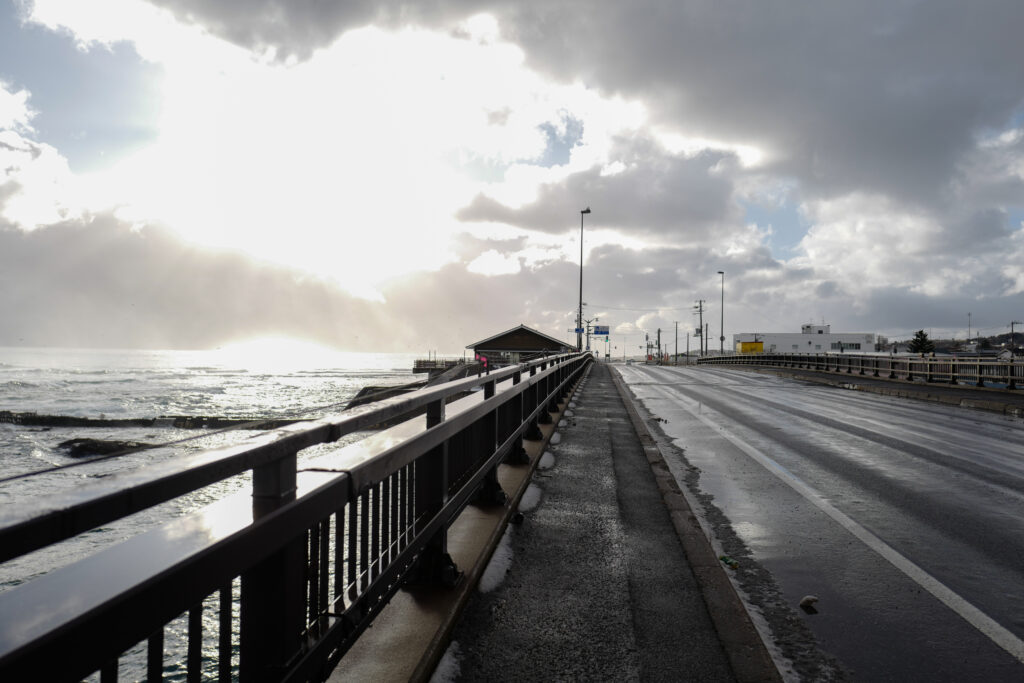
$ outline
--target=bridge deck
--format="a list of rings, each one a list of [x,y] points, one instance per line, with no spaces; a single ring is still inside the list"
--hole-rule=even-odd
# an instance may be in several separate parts
[[[483,580],[487,593],[463,585],[467,604],[451,635],[453,644],[440,668],[441,680],[778,680],[777,673],[705,537],[695,524],[643,425],[622,400],[609,367],[598,363],[578,388],[567,411],[557,418],[557,443],[546,445],[547,457],[536,447],[530,455],[538,467],[532,478],[520,476],[520,487],[531,486],[521,503],[523,524],[509,527]],[[342,663],[331,680],[396,680],[429,676],[432,670],[412,661],[421,656],[407,640],[420,628],[437,631],[444,610],[459,610],[461,599],[426,594],[400,596]],[[466,524],[464,534],[481,540],[493,533],[493,524]],[[484,564],[463,560],[469,584],[481,575]],[[445,647],[446,637],[433,635],[429,647]],[[410,659],[403,673],[395,669],[402,658]],[[455,543],[459,548],[473,545],[465,537]],[[439,650],[422,659],[437,658]]]

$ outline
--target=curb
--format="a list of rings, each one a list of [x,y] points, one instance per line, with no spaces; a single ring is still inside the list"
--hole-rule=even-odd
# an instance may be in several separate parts
[[[710,540],[693,511],[669,468],[657,443],[641,419],[635,403],[622,381],[616,369],[610,368],[613,382],[623,402],[669,512],[673,525],[701,591],[707,609],[738,683],[780,683],[783,679],[765,644],[723,566],[716,556]]]
[[[509,494],[499,522],[494,528],[476,561],[468,570],[456,590],[458,594],[441,625],[409,680],[418,683],[429,681],[449,645],[452,633],[466,605],[477,587],[482,576],[505,532],[511,518],[518,510],[520,501],[531,482],[535,471],[563,414],[574,397],[580,385],[589,375],[592,368],[590,363],[572,387],[563,401],[559,403],[557,413],[550,413],[552,420],[551,425],[539,425],[544,438],[539,441],[523,441],[523,446],[529,457],[529,464],[515,468],[521,476],[513,491]],[[499,476],[505,490],[507,480]],[[511,469],[515,466],[501,465],[498,469],[507,468]]]
[[[328,679],[332,683],[351,680],[394,681],[428,681],[447,648],[455,625],[476,587],[524,493],[562,415],[583,381],[589,376],[592,366],[588,366],[552,415],[552,424],[539,426],[544,437],[538,441],[522,441],[531,462],[520,465],[499,465],[498,478],[508,497],[504,506],[489,508],[467,507],[449,528],[447,550],[465,574],[453,589],[433,588],[404,589],[398,592],[341,660]]]

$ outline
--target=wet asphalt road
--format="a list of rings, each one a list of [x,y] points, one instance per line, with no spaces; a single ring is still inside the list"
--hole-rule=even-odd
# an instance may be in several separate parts
[[[624,380],[650,413],[663,419],[658,425],[677,450],[668,461],[676,476],[697,491],[720,538],[730,539],[732,551],[771,574],[773,586],[757,586],[754,572],[737,572],[741,583],[755,598],[761,590],[775,591],[790,610],[767,620],[779,631],[780,650],[793,652],[784,621],[798,618],[811,630],[820,647],[838,659],[850,679],[870,681],[1024,681],[1024,424],[1022,420],[959,408],[866,394],[730,369],[635,366],[618,366]],[[818,595],[817,614],[804,614],[795,605],[806,594]]]
[[[523,524],[511,527],[495,555],[508,555],[507,571],[495,589],[477,593],[467,606],[453,634],[448,656],[457,662],[457,675],[443,674],[438,680],[482,681],[732,681],[733,675],[639,442],[606,366],[595,365],[580,387],[558,430],[558,443],[551,444],[519,509],[524,510]]]

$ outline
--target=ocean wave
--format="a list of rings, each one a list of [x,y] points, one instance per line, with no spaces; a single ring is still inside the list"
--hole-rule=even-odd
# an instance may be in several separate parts
[[[79,380],[70,380],[64,383],[75,385],[102,385],[121,384],[140,383],[145,381],[135,377],[123,377],[125,378],[111,379]]]
[[[210,366],[187,366],[184,369],[193,373],[199,373],[215,375],[248,375],[250,371],[243,368],[229,368]]]
[[[294,375],[299,376],[330,377],[344,377],[351,376],[354,372],[343,370],[299,370],[294,372]]]
[[[9,380],[5,382],[0,382],[0,388],[24,389],[39,388],[42,384],[20,380]]]

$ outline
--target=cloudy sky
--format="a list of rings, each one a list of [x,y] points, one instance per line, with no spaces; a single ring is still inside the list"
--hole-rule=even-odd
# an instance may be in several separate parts
[[[615,353],[642,345],[644,333],[694,332],[700,299],[717,349],[724,270],[725,333],[798,330],[801,323],[826,321],[834,329],[906,337],[922,327],[936,335],[1001,334],[1024,313],[1024,5],[1018,0],[823,0],[816,2],[737,0],[338,2],[310,0],[0,0],[0,345],[207,348],[256,337],[289,336],[350,350],[459,352],[466,344],[522,323],[568,341],[578,302],[581,212],[584,207],[584,316],[610,325]]]

